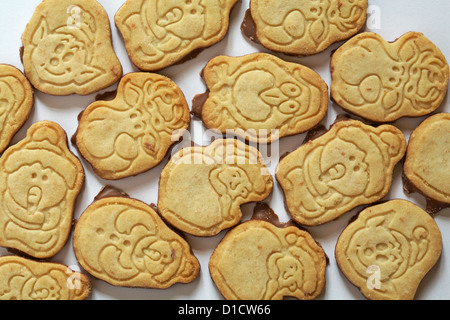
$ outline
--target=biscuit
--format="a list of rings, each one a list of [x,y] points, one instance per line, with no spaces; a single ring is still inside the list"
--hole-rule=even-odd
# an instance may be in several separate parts
[[[84,171],[80,162],[68,149],[66,133],[58,124],[48,121],[42,121],[32,125],[28,130],[26,138],[13,146],[7,149],[0,159],[0,246],[16,249],[33,257],[41,259],[52,257],[60,251],[65,244],[71,231],[74,206],[77,197],[81,190],[84,180]]]
[[[390,189],[394,167],[402,158],[406,150],[406,140],[402,132],[392,125],[383,125],[375,128],[356,120],[341,120],[334,123],[328,131],[317,138],[311,140],[281,159],[276,172],[276,177],[281,186],[285,196],[286,205],[295,220],[300,224],[313,226],[323,224],[337,218],[348,211],[360,205],[373,203],[383,198]]]
[[[438,260],[442,250],[442,239],[440,231],[436,223],[426,212],[416,205],[406,200],[392,200],[382,204],[370,207],[362,211],[349,225],[342,233],[338,239],[335,251],[335,255],[339,268],[350,281],[359,288],[365,297],[372,300],[412,300],[421,281]]]
[[[34,105],[34,95],[33,90],[27,79],[21,71],[12,66],[4,64],[0,64],[0,154],[8,147],[13,137],[25,123]]]
[[[341,107],[347,111],[368,120],[380,123],[394,121],[402,117],[419,117],[429,114],[437,109],[441,104],[446,94],[449,80],[449,66],[441,51],[428,39],[423,34],[416,32],[408,32],[392,43],[387,42],[378,34],[367,32],[355,36],[338,49],[333,55],[331,61],[331,98]]]
[[[278,218],[274,212],[265,204],[256,204],[254,218],[237,226],[228,232],[213,252],[209,262],[210,275],[221,294],[228,300],[280,300],[286,297],[293,297],[304,300],[313,300],[321,293],[325,286],[325,271],[327,263],[327,258],[323,250],[308,233],[291,224],[279,225]]]
[[[273,187],[273,180],[259,151],[255,148],[235,139],[218,139],[206,147],[195,146],[185,148],[174,154],[162,171],[159,184],[158,210],[166,221],[178,229],[187,233],[198,236],[214,236],[222,231],[239,223],[242,217],[241,205],[247,203],[261,201],[268,197]]]
[[[241,27],[244,35],[268,49],[273,51],[302,56],[316,54],[325,50],[332,44],[349,38],[357,33],[364,25],[366,21],[368,4],[368,0],[330,0],[312,1],[290,0],[250,0],[250,8],[247,12]]]
[[[90,295],[91,289],[91,285],[88,277],[80,272],[75,272],[65,265],[56,263],[40,262],[16,256],[4,256],[0,258],[0,300],[84,300]]]
[[[326,116],[328,104],[328,86],[318,74],[312,70],[299,64],[289,63],[269,54],[257,53],[239,57],[220,56],[213,59],[208,63],[202,73],[207,86],[206,100],[200,96],[194,98],[194,110],[195,114],[201,117],[206,127],[224,133],[231,129],[238,135],[252,142],[270,142],[276,139],[305,132],[316,126]],[[204,100],[203,104],[195,103],[197,99]]]
[[[221,40],[228,32],[230,11],[238,0],[209,0],[195,1],[179,0],[128,0],[118,11],[115,16],[115,23],[123,37],[128,54],[132,62],[140,69],[144,71],[156,71],[172,65],[201,49],[212,46]]]
[[[107,14],[103,7],[95,0],[44,0],[36,9],[22,36],[23,46],[22,57],[25,73],[33,86],[44,93],[60,96],[73,94],[86,95],[93,93],[110,86],[117,82],[122,75],[122,67],[113,49],[111,37],[110,22]]]
[[[176,283],[190,283],[198,276],[200,269],[199,262],[191,252],[189,244],[167,226],[152,207],[140,201],[131,198],[119,190],[109,187],[105,187],[95,200],[82,214],[75,227],[73,241],[73,245],[76,257],[85,270],[97,278],[105,281],[112,285],[124,287],[136,287],[165,289]]]
[[[115,180],[139,174],[156,166],[163,160],[170,147],[180,138],[189,125],[190,121],[190,112],[189,107],[182,92],[174,82],[163,76],[155,74],[138,72],[128,74],[120,81],[115,99],[111,101],[97,101],[87,107],[80,116],[78,129],[72,140],[76,145],[82,155],[92,166],[96,174],[104,179]]]

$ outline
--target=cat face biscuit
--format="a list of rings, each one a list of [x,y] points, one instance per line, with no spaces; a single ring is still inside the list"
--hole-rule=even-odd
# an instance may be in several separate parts
[[[126,75],[121,81],[119,85],[116,98],[111,101],[97,101],[86,108],[80,116],[78,130],[73,138],[81,154],[92,166],[97,174],[104,179],[115,180],[139,174],[156,166],[163,160],[170,147],[183,133],[188,128],[190,121],[189,108],[182,92],[174,82],[163,76],[147,73],[132,73]]]
[[[437,225],[430,215],[414,204],[405,200],[393,200],[376,206],[370,207],[361,212],[356,219],[343,231],[337,242],[335,253],[339,268],[350,281],[359,288],[364,296],[373,300],[412,300],[421,281],[438,260],[442,250],[442,239],[440,231]]]

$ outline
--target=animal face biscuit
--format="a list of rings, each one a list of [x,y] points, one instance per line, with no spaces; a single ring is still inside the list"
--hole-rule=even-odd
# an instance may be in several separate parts
[[[379,35],[372,33],[363,33],[349,40],[333,54],[331,62],[332,81],[331,86],[331,96],[334,101],[343,108],[352,113],[375,122],[390,122],[406,116],[415,117],[426,115],[436,110],[442,102],[446,94],[449,80],[449,69],[447,61],[439,49],[421,33],[411,32],[405,34],[393,43],[388,43]]]
[[[442,249],[442,239],[440,231],[436,223],[427,213],[417,206],[405,200],[393,200],[383,204],[371,207],[362,211],[356,219],[341,233],[336,246],[336,257],[339,267],[348,279],[359,288],[366,298],[376,300],[412,300],[422,279],[435,264],[440,256]]]
[[[116,98],[112,101],[98,101],[90,105],[81,115],[77,132],[74,137],[78,148],[85,159],[91,164],[98,175],[105,179],[119,179],[131,176],[148,170],[159,164],[164,158],[169,148],[183,133],[189,125],[190,121],[189,108],[183,94],[176,84],[166,77],[155,74],[143,73],[132,73],[125,76],[120,82]]]
[[[395,126],[385,125],[375,128],[354,120],[341,120],[332,125],[329,131],[321,136],[305,144],[282,159],[279,164],[276,176],[284,192],[287,208],[297,222],[306,225],[319,225],[335,219],[359,205],[372,203],[381,199],[386,195],[390,188],[394,166],[402,159],[406,149],[406,141],[404,135]]]
[[[43,121],[37,123],[30,127],[24,140],[6,150],[0,160],[0,246],[16,249],[36,258],[48,258],[54,256],[65,245],[71,229],[74,203],[81,189],[84,179],[84,171],[79,161],[68,149],[66,135],[62,128],[54,122]]]

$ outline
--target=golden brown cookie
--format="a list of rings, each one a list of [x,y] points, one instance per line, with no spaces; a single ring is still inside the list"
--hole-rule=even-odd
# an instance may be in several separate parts
[[[440,231],[434,220],[418,206],[406,200],[392,200],[385,203],[367,208],[360,213],[341,234],[336,244],[335,255],[339,267],[349,281],[359,288],[364,296],[373,300],[412,300],[421,281],[438,260],[442,250],[442,239]]]
[[[22,36],[23,48],[23,55],[22,59],[27,77],[35,88],[43,92],[54,95],[68,95],[72,94],[87,95],[98,91],[112,85],[118,81],[122,75],[122,67],[112,47],[110,23],[107,13],[101,5],[95,0],[44,0],[36,9]]]
[[[120,82],[115,100],[109,101],[97,101],[87,107],[80,116],[78,129],[73,139],[82,155],[92,166],[97,175],[105,179],[115,180],[139,174],[156,166],[164,159],[171,145],[175,143],[188,127],[190,122],[190,114],[189,107],[182,92],[174,82],[163,76],[154,73],[128,73]]]
[[[338,49],[332,56],[331,65],[332,82],[331,87],[331,97],[336,103],[347,111],[374,122],[391,122],[403,117],[419,117],[435,111],[441,104],[446,94],[449,80],[449,66],[441,51],[428,39],[423,34],[416,32],[408,32],[392,43],[387,42],[378,34],[367,32],[355,36]]]
[[[74,205],[84,181],[84,171],[80,162],[68,149],[66,133],[58,124],[48,121],[42,121],[32,125],[28,130],[26,138],[13,146],[7,149],[0,159],[0,246],[16,249],[36,258],[50,258],[60,251],[68,239],[72,225]]]
[[[74,251],[79,262],[85,270],[94,276],[116,286],[152,288],[165,289],[177,283],[190,283],[198,276],[200,269],[199,262],[192,253],[189,244],[167,226],[152,207],[140,201],[131,198],[119,190],[109,187],[105,187],[95,200],[84,212],[75,226],[73,242]]]

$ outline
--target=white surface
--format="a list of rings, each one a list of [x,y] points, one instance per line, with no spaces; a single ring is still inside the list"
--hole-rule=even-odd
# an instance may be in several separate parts
[[[450,0],[397,0],[393,1],[369,0],[375,15],[369,15],[369,21],[380,22],[369,25],[377,28],[366,30],[378,33],[387,40],[394,40],[408,31],[421,31],[440,48],[446,57],[450,61],[450,42],[448,35],[450,24],[448,17],[450,10]],[[208,263],[210,255],[226,232],[222,232],[219,236],[208,238],[186,236],[202,266],[201,274],[193,283],[184,285],[178,284],[166,290],[139,289],[114,287],[102,281],[90,277],[94,288],[90,299],[183,299],[187,300],[208,299],[223,299],[209,276]],[[212,47],[205,50],[194,60],[165,69],[161,73],[173,79],[181,87],[190,105],[194,95],[205,91],[205,87],[200,77],[199,73],[208,60],[220,54],[235,56],[261,51],[268,52],[261,47],[246,40],[241,33],[240,26],[250,0],[241,0],[236,6],[232,13],[229,33],[224,40]],[[0,63],[10,64],[23,70],[19,55],[22,34],[27,24],[40,0],[1,0],[0,5]],[[339,271],[334,256],[334,249],[337,238],[347,224],[349,219],[362,208],[357,208],[337,220],[321,226],[307,229],[323,247],[330,260],[326,275],[327,281],[325,290],[319,299],[330,300],[353,299],[364,299],[359,292]],[[41,120],[51,120],[60,124],[70,137],[75,131],[77,126],[77,115],[87,106],[94,101],[95,94],[84,97],[77,96],[57,97],[35,92],[35,108],[25,126],[16,136],[13,143],[17,142],[25,137],[26,131],[31,124]],[[166,159],[161,165],[148,172],[135,177],[113,182],[103,180],[94,175],[89,165],[83,160],[87,176],[85,187],[78,201],[74,215],[77,219],[104,185],[110,184],[123,190],[133,197],[148,203],[156,203],[158,194],[157,183]],[[441,259],[420,285],[415,299],[450,299],[450,209],[439,212],[435,219],[441,229],[444,246]],[[111,22],[114,47],[126,73],[137,70],[130,61],[126,53],[123,41],[113,21],[116,12],[126,0],[98,0],[108,12]],[[322,53],[311,57],[297,58],[276,54],[283,59],[303,64],[316,70],[330,86],[329,62],[331,51],[341,44],[336,44]],[[403,198],[414,202],[424,208],[426,203],[422,197],[416,194],[410,196],[403,194],[401,178],[401,165],[398,165],[394,174],[394,180],[391,191],[385,199]],[[282,192],[276,183],[272,195],[266,200],[283,222],[289,219],[284,207]],[[50,260],[79,268],[70,241],[60,253]],[[296,149],[302,143],[305,134],[282,139],[280,143],[280,154]],[[403,119],[394,123],[409,139],[409,134],[424,118],[417,119]],[[200,120],[194,119],[191,126],[194,142],[202,145],[206,143],[203,138],[204,129]],[[330,101],[328,114],[322,123],[328,127],[342,110]],[[244,220],[250,219],[253,204],[243,206]],[[450,103],[447,97],[437,112],[450,112]],[[270,167],[271,173],[275,172],[276,160]],[[70,149],[79,156],[77,151],[72,144]],[[0,248],[0,254],[7,254],[6,250]],[[112,91],[115,86],[102,91]]]

